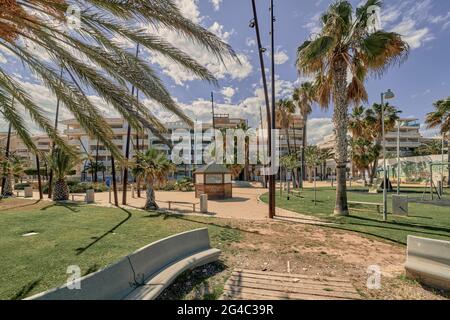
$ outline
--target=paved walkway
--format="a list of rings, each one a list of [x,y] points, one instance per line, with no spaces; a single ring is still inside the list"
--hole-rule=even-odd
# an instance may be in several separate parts
[[[268,217],[268,205],[259,200],[260,195],[267,193],[267,189],[258,187],[244,188],[233,187],[233,198],[224,200],[208,200],[208,206],[209,216],[221,218],[258,220],[266,220]],[[156,196],[157,202],[161,209],[168,209],[168,205],[165,201],[173,201],[198,203],[200,199],[195,199],[195,192],[184,192],[172,191],[168,192],[162,191],[156,191]],[[325,224],[324,222],[316,218],[309,216],[300,214],[279,208],[276,211],[277,219],[286,221],[290,221],[311,224]],[[131,191],[127,192],[127,208],[138,209],[144,208],[145,200],[145,191],[141,193],[142,198],[137,198],[136,192],[133,199]],[[204,214],[194,213],[191,205],[171,204],[171,210],[175,213],[204,216]],[[112,206],[109,201],[110,197],[109,192],[95,193],[95,200],[97,205],[102,206]],[[122,203],[122,192],[118,191],[119,203]],[[38,199],[38,193],[34,192],[34,199]],[[79,196],[74,200],[82,200]],[[43,200],[48,200],[46,196]],[[199,210],[199,204],[196,209]]]

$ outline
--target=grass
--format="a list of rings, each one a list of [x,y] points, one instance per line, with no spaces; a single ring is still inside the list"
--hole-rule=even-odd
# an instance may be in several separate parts
[[[1,258],[0,281],[0,299],[20,299],[64,283],[69,276],[66,272],[69,265],[78,265],[84,275],[100,269],[118,260],[141,247],[162,238],[181,232],[203,227],[208,227],[213,246],[224,249],[232,242],[239,241],[240,237],[239,230],[231,228],[226,221],[212,218],[172,216],[129,210],[81,205],[57,205],[50,203],[37,203],[30,201],[12,199],[0,201],[0,246]],[[22,235],[31,232],[38,232],[36,236],[24,237]]]
[[[328,222],[333,222],[336,224],[329,227],[359,232],[366,235],[373,236],[404,244],[406,244],[408,234],[412,235],[445,240],[450,240],[450,207],[439,206],[430,204],[409,203],[409,217],[388,215],[388,222],[382,222],[382,214],[376,212],[376,207],[354,207],[350,209],[350,216],[346,217],[337,217],[332,215],[334,206],[335,196],[335,190],[331,188],[317,188],[317,201],[314,205],[314,193],[313,189],[305,189],[302,194],[302,198],[294,196],[287,200],[285,191],[281,197],[278,190],[276,199],[277,207],[283,208],[291,211],[320,218]],[[357,188],[349,189],[348,195],[349,201],[356,201],[382,203],[382,194],[368,194],[367,189]],[[406,188],[401,190],[412,197],[421,197],[423,192],[423,188]],[[268,202],[268,193],[260,197],[263,201]],[[391,195],[389,195],[388,204],[388,213],[391,209]]]

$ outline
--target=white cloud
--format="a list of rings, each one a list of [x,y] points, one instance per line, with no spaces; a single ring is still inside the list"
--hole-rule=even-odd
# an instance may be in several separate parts
[[[210,2],[213,6],[214,10],[217,11],[220,9],[220,6],[223,0],[210,0]]]
[[[321,32],[321,22],[320,17],[321,19],[322,12],[318,12],[310,18],[309,22],[302,26],[304,28],[308,30],[310,34],[317,34]]]
[[[231,99],[233,98],[236,93],[236,89],[235,89],[232,87],[224,87],[221,91],[221,93],[224,97],[226,102],[229,103],[231,103]]]
[[[241,80],[249,76],[253,68],[248,57],[244,53],[239,53],[238,56],[240,63],[236,59],[226,58],[223,64],[206,49],[173,31],[166,28],[156,28],[149,25],[149,32],[158,35],[176,47],[182,50],[191,57],[205,66],[219,80],[228,77],[234,80]],[[185,85],[185,82],[199,79],[196,75],[177,64],[162,54],[151,51],[148,60],[153,64],[157,64],[161,68],[163,73],[172,78],[177,85]],[[179,6],[181,13],[196,23],[203,20],[198,9],[198,1],[194,0],[177,0],[176,2]],[[228,31],[224,30],[224,27],[215,21],[208,29],[222,39],[226,43],[234,32],[234,30]]]
[[[425,43],[435,39],[435,38],[431,33],[430,29],[427,27],[421,28],[417,28],[417,24],[415,20],[407,19],[401,22],[395,27],[391,30],[398,33],[403,37],[403,38],[411,47],[412,49],[416,49],[421,47]]]
[[[198,6],[198,0],[175,0],[175,3],[183,15],[184,16],[189,19],[195,23],[200,23],[202,20]]]
[[[2,53],[0,53],[0,63],[3,64],[7,63],[7,59],[4,57]]]
[[[289,60],[289,57],[285,51],[277,51],[274,56],[275,64],[280,65],[281,65],[285,63]]]
[[[256,40],[253,39],[249,37],[246,40],[246,45],[249,47],[254,46],[258,45],[257,44]]]
[[[331,118],[316,118],[314,119],[309,119],[307,123],[307,136],[309,144],[318,144],[325,141],[326,138],[333,133],[334,126]]]

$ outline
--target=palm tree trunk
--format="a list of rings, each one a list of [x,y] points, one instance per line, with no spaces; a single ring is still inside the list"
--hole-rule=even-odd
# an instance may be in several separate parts
[[[448,141],[447,146],[447,153],[448,157],[447,162],[448,160],[448,171],[447,186],[450,187],[450,141]]]
[[[153,183],[151,182],[147,182],[146,198],[147,196],[146,203],[144,209],[146,210],[155,211],[153,210],[158,210],[159,208],[156,202],[154,189],[153,187]]]
[[[333,66],[334,72],[333,90],[334,104],[333,121],[336,134],[336,146],[335,150],[336,166],[337,175],[336,180],[336,200],[334,214],[339,215],[349,215],[347,197],[346,172],[348,157],[348,141],[347,137],[348,123],[347,81],[347,63],[342,59],[335,61]]]
[[[39,157],[40,156],[36,155],[36,159],[37,173],[38,182],[39,196],[41,201],[43,198],[43,193],[41,177],[40,166],[40,162]]]
[[[7,173],[5,176],[5,182],[4,187],[2,191],[2,197],[6,198],[11,197],[13,196],[14,182],[13,176],[11,173]]]
[[[123,172],[123,189],[122,204],[125,205],[127,204],[127,196],[128,176],[128,168],[129,167],[125,166]],[[126,147],[125,155],[125,159],[128,160],[130,155],[131,132],[131,126],[132,125],[128,124],[127,136]],[[138,58],[139,52],[139,42],[136,47],[136,52],[135,57]],[[135,88],[134,84],[131,91],[131,95],[134,96]]]
[[[97,139],[96,149],[95,166],[94,176],[94,180],[95,186],[98,182],[98,164],[99,148],[99,140]]]
[[[7,139],[5,151],[5,161],[8,161],[10,145],[12,127],[10,122],[8,129]],[[4,175],[2,179],[2,195],[4,192],[6,180],[6,163],[3,169],[3,175]]]
[[[304,162],[305,156],[305,149],[307,146],[307,117],[305,114],[304,119],[304,124],[302,134],[302,149],[301,153],[302,161],[302,180],[305,181],[306,181],[306,167]]]
[[[113,187],[114,199],[114,203],[117,208],[119,205],[117,189],[116,173],[115,162],[113,155],[111,158],[111,162],[112,170],[111,168]]]
[[[63,179],[58,179],[55,183],[54,187],[53,198],[54,201],[65,201],[69,200],[69,189],[67,184],[65,180]]]

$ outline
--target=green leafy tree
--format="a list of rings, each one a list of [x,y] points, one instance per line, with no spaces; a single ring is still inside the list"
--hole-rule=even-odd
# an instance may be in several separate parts
[[[348,160],[348,143],[347,139],[348,121],[348,107],[351,102],[357,105],[361,101],[367,101],[368,97],[365,87],[366,78],[369,73],[380,75],[392,65],[405,59],[409,50],[408,44],[397,33],[380,30],[374,31],[370,23],[374,6],[381,7],[381,1],[375,0],[368,0],[354,11],[349,1],[335,1],[321,17],[322,26],[321,31],[298,47],[297,68],[301,74],[315,77],[316,97],[318,102],[322,107],[328,108],[333,101],[333,119],[336,135],[335,159],[337,163],[337,180],[335,214],[342,215],[348,215],[346,180],[346,164]],[[350,78],[350,82],[346,81]]]

